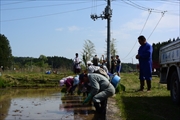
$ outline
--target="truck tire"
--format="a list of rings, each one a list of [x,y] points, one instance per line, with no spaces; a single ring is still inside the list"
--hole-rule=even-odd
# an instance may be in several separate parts
[[[180,81],[179,80],[180,78],[178,78],[178,75],[176,71],[174,71],[171,77],[171,88],[170,92],[172,100],[174,103],[179,105],[180,103]]]

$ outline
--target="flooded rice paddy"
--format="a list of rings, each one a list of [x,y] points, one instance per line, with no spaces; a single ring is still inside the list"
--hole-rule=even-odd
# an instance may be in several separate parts
[[[96,115],[95,112],[93,105],[82,105],[83,97],[84,96],[70,95],[66,95],[60,92],[62,91],[58,88],[50,88],[52,89],[47,88],[43,88],[41,89],[0,89],[0,120],[23,120],[27,119],[36,120],[36,119],[43,120],[94,120],[98,120],[99,116]]]

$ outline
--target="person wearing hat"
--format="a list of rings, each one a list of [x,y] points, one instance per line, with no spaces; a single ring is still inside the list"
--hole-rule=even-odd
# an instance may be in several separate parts
[[[69,94],[69,92],[72,96],[79,82],[79,75],[78,75],[74,77],[68,77],[61,80],[60,81],[60,86],[64,86],[65,85],[67,89],[66,94]]]
[[[87,73],[89,74],[85,74],[79,78],[82,79],[83,79],[84,82],[89,82],[91,86],[91,88],[90,92],[87,97],[83,102],[83,104],[84,104],[88,103],[92,98],[92,100],[94,104],[95,109],[96,107],[96,112],[105,116],[104,117],[106,116],[106,110],[108,97],[110,97],[114,95],[115,93],[115,89],[111,83],[110,84],[109,79],[102,75],[97,73]]]
[[[87,61],[87,64],[88,68],[87,69],[88,73],[93,73],[99,69],[101,67],[97,66],[94,66],[92,62],[91,61]]]

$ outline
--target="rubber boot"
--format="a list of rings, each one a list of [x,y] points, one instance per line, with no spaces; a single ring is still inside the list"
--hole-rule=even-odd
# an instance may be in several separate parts
[[[102,120],[106,120],[106,115],[107,103],[107,99],[101,102],[101,110]]]
[[[96,102],[94,102],[94,106],[96,110],[97,113],[101,113],[101,111],[100,104]]]
[[[144,80],[140,80],[140,89],[139,89],[135,92],[143,91],[144,87]]]
[[[147,90],[150,91],[151,89],[151,80],[146,80],[147,84]]]

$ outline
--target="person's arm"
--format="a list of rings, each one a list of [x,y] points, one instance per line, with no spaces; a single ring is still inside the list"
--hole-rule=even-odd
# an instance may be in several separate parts
[[[69,90],[70,90],[72,86],[70,82],[71,81],[67,79],[66,84],[67,92],[69,92]]]

